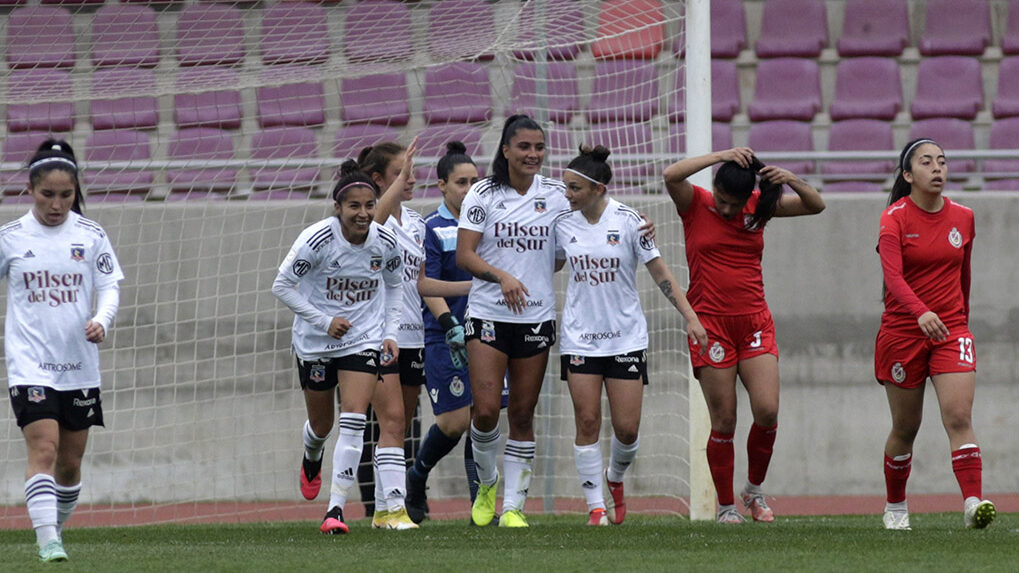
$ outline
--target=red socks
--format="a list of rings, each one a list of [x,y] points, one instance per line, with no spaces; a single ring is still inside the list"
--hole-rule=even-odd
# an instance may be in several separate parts
[[[982,499],[982,461],[979,446],[968,444],[952,453],[952,467],[962,492],[964,499],[974,497]]]
[[[911,468],[912,454],[907,454],[896,457],[905,459],[894,459],[886,454],[884,457],[884,472],[886,484],[887,503],[900,503],[906,501],[906,486]]]
[[[748,480],[751,484],[759,486],[764,482],[773,452],[773,447],[777,433],[777,425],[769,428],[763,427],[753,423],[750,429],[747,445],[748,459]]]
[[[708,463],[720,505],[735,505],[733,484],[734,464],[734,449],[733,440],[734,434],[723,434],[712,430],[707,445],[707,457]]]

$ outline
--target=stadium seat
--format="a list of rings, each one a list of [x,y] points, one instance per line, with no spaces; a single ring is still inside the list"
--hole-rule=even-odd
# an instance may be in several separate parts
[[[951,117],[972,120],[983,107],[983,86],[979,59],[962,56],[941,56],[922,59],[918,67],[916,95],[911,105],[911,112],[913,119],[922,119],[938,117]]]
[[[926,0],[926,23],[919,45],[921,55],[928,56],[956,55],[963,56],[980,56],[991,42],[991,24],[989,3],[984,0]]]
[[[357,77],[345,77],[341,79],[340,95],[341,105],[340,116],[345,123],[380,123],[388,125],[406,125],[409,120],[408,91],[406,77],[403,72],[394,73],[376,74]]]
[[[829,151],[881,151],[894,149],[893,132],[890,122],[869,119],[852,119],[844,121],[837,121],[832,124],[829,131]],[[827,175],[872,175],[881,177],[856,180],[838,178],[824,184],[824,191],[866,192],[882,190],[882,180],[892,173],[896,162],[888,160],[827,160],[822,163],[821,173]]]
[[[712,78],[711,83],[712,119],[717,122],[730,122],[735,114],[739,113],[741,106],[739,87],[738,72],[735,62],[727,60],[712,60]],[[671,98],[669,113],[670,121],[677,122],[684,122],[685,74],[682,67],[676,72],[675,90]]]
[[[99,67],[129,66],[134,67],[155,67],[160,61],[159,35],[155,10],[147,6],[120,4],[105,4],[96,10],[92,24],[92,65]]]
[[[754,99],[748,108],[749,117],[753,121],[762,121],[786,119],[810,121],[821,108],[820,79],[818,65],[815,60],[796,58],[780,58],[760,61],[757,67]]]
[[[772,151],[776,152],[793,151],[814,151],[810,124],[796,121],[778,120],[751,124],[748,135],[748,144],[755,152],[759,153]],[[809,161],[764,161],[768,164],[774,164],[789,170],[798,175],[814,172],[814,164]]]
[[[47,5],[79,6],[98,5],[103,4],[106,0],[40,0],[40,4]],[[2,0],[1,4],[5,5],[14,4],[20,4],[27,3],[27,1],[19,0]]]
[[[1013,56],[1001,59],[997,75],[998,81],[997,96],[992,105],[992,110],[994,118],[1002,118],[1019,116],[1019,57]]]
[[[839,61],[836,72],[835,94],[829,110],[832,120],[856,119],[865,118],[892,120],[902,108],[903,102],[901,79],[898,64],[894,58],[862,57],[860,58],[844,58]]]
[[[92,78],[92,86],[91,117],[93,129],[99,130],[135,128],[155,128],[158,124],[158,101],[156,95],[156,81],[154,71],[150,69],[134,68],[110,68],[95,71]]]
[[[432,124],[427,126],[418,135],[418,157],[422,158],[429,157],[437,159],[446,153],[446,144],[450,141],[458,140],[464,143],[468,153],[478,164],[479,172],[483,171],[482,162],[486,159],[482,147],[482,130],[476,126],[449,124]],[[435,162],[430,162],[427,166],[417,167],[414,171],[418,186],[433,187],[436,183]]]
[[[174,95],[174,119],[177,127],[201,127],[235,129],[240,127],[242,116],[241,92],[236,88],[239,84],[237,71],[228,68],[206,67],[179,70],[177,77],[177,91]],[[228,85],[230,89],[218,89]]]
[[[898,57],[909,43],[909,4],[900,0],[846,0],[844,13],[842,35],[838,42],[838,54],[843,57],[866,56]]]
[[[764,3],[760,35],[755,48],[757,56],[761,58],[792,57],[817,58],[828,43],[828,34],[825,2],[814,0],[769,0]]]
[[[633,190],[645,184],[659,171],[651,157],[653,154],[651,126],[646,122],[639,123],[623,122],[607,122],[590,126],[582,135],[584,144],[592,146],[603,145],[613,152],[611,160],[613,176],[611,184],[615,193],[620,192],[619,185],[625,190]],[[645,157],[628,160],[624,159],[624,155],[641,155]]]
[[[399,130],[385,125],[369,124],[358,124],[341,127],[335,135],[332,156],[343,159],[356,159],[359,153],[364,147],[386,141],[397,141],[401,138]]]
[[[633,60],[604,61],[596,64],[591,100],[585,112],[588,122],[647,121],[658,112],[658,73],[653,63]]]
[[[545,82],[544,106],[549,120],[559,123],[569,123],[579,108],[579,101],[576,68],[572,62],[550,62],[544,65]],[[514,76],[515,80],[510,101],[505,114],[525,113],[537,118],[538,100],[536,77],[537,64],[529,62],[516,65]]]
[[[973,150],[975,146],[975,139],[972,125],[969,121],[953,118],[933,118],[914,121],[910,127],[909,136],[910,140],[923,137],[933,139],[945,149],[951,179],[953,173],[969,173],[975,170],[975,160],[952,160],[951,151],[962,150]]]
[[[488,69],[485,64],[474,62],[457,62],[428,68],[425,73],[423,105],[424,118],[427,123],[465,123],[485,121],[491,119],[492,107]]]
[[[407,4],[390,0],[362,0],[350,6],[347,10],[344,38],[344,51],[350,63],[364,63],[384,61],[405,61],[414,57],[411,13]]]
[[[325,104],[323,83],[316,81],[302,81],[277,85],[265,83],[256,89],[256,96],[259,126],[263,128],[281,126],[306,127],[323,125],[325,121]],[[263,74],[263,82],[271,82],[274,75],[271,71]]]
[[[545,23],[538,23],[539,14],[535,11],[541,3],[535,2],[527,2],[521,11],[517,43],[526,47],[531,45],[538,46],[553,44],[547,48],[547,58],[551,61],[574,60],[579,53],[587,37],[585,30],[583,12],[578,4],[573,0],[548,0],[545,4]],[[522,59],[533,59],[537,49],[525,49],[513,51],[515,57]],[[538,37],[538,26],[542,26],[545,31],[544,37]]]
[[[717,151],[731,149],[733,146],[733,141],[731,128],[728,123],[716,122],[712,122],[712,150]],[[675,123],[670,125],[669,130],[669,153],[674,154],[686,154],[686,132],[684,123]]]
[[[1007,22],[1001,42],[1001,46],[1002,52],[1006,55],[1014,55],[1019,54],[1019,0],[1010,0],[1008,7],[1008,11]]]
[[[640,59],[651,60],[656,58],[663,48],[665,32],[665,18],[663,6],[658,0],[606,0],[603,4],[599,15],[596,40],[592,45],[592,54],[597,59]]]
[[[26,6],[12,11],[7,21],[6,56],[8,64],[12,69],[22,69],[44,67],[69,68],[75,65],[74,34],[71,13],[64,8],[44,6]]]
[[[988,159],[983,162],[983,171],[985,175],[985,190],[1004,190],[1015,191],[1019,190],[1019,159]],[[989,134],[989,148],[993,150],[1012,150],[1019,146],[1019,117],[1010,117],[1003,119],[997,119],[992,122]]]
[[[330,43],[326,9],[320,5],[304,2],[288,3],[271,4],[263,10],[260,47],[263,63],[269,65],[296,63],[309,64],[319,64],[328,60],[330,53]]]
[[[8,132],[37,130],[59,132],[70,131],[74,128],[75,112],[73,81],[70,71],[53,69],[37,69],[35,70],[13,70],[8,77],[8,103],[6,107],[7,128]],[[66,101],[37,102],[45,98],[62,98]],[[38,103],[13,103],[33,100]]]
[[[302,127],[270,127],[254,133],[252,137],[250,157],[254,159],[278,160],[289,159],[317,159],[318,155],[315,131]],[[319,174],[319,167],[265,167],[252,169],[252,179],[254,190],[284,190],[299,188],[304,189],[304,197],[308,195],[307,191],[318,184]]]
[[[151,153],[149,136],[143,132],[125,129],[94,131],[86,140],[84,157],[87,168],[83,176],[83,184],[89,194],[90,201],[106,192],[136,194],[143,197],[148,193],[153,181],[153,172],[143,170],[97,170],[88,166],[97,162],[112,161],[147,161],[151,159]]]
[[[52,135],[47,132],[27,132],[9,133],[2,139],[2,150],[0,150],[0,160],[4,163],[14,163],[25,166],[42,143]],[[0,172],[0,189],[5,196],[18,195],[27,190],[28,180],[28,169],[20,169],[13,172]]]
[[[167,151],[167,159],[174,160],[199,161],[204,160],[225,160],[234,159],[234,142],[230,132],[209,128],[187,128],[174,133],[169,140]],[[222,192],[230,190],[234,186],[237,173],[237,169],[220,167],[177,169],[167,169],[167,180],[171,189],[171,196],[196,198],[200,196],[190,197],[189,193],[195,192],[200,193],[212,191]]]
[[[212,65],[230,65],[242,62],[244,58],[244,32],[241,9],[229,5],[209,3],[188,4],[181,10],[177,20],[177,34],[176,47],[179,66]]]
[[[711,52],[712,58],[737,58],[740,52],[747,47],[747,38],[744,8],[742,0],[716,0],[711,3]]]
[[[485,51],[496,36],[495,31],[493,7],[482,0],[444,0],[433,4],[429,9],[428,45],[429,53],[435,62],[469,59],[490,60],[494,55]],[[470,34],[460,33],[469,28]]]

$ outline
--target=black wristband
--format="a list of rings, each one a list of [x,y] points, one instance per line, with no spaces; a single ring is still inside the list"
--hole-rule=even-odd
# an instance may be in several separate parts
[[[445,312],[437,318],[437,320],[446,333],[458,325],[456,318],[449,312]]]

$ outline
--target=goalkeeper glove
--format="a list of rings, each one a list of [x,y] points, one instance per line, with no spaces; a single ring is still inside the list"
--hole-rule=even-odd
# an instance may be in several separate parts
[[[438,317],[438,322],[445,331],[445,339],[448,346],[452,363],[456,369],[462,369],[466,367],[467,363],[467,353],[466,349],[464,328],[450,312],[447,312]]]

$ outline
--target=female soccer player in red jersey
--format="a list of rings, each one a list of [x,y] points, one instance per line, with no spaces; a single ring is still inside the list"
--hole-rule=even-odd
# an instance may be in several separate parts
[[[826,205],[817,190],[785,169],[760,164],[750,148],[737,148],[681,160],[664,171],[665,185],[684,223],[687,256],[691,277],[687,296],[708,334],[709,344],[706,350],[690,342],[692,364],[707,403],[712,428],[707,446],[707,458],[720,505],[717,521],[731,525],[744,521],[735,504],[733,488],[734,458],[733,440],[737,413],[735,382],[738,375],[748,393],[754,420],[748,438],[748,479],[740,498],[755,521],[773,522],[773,513],[766,503],[762,489],[776,436],[779,398],[778,352],[772,318],[764,297],[761,263],[764,225],[773,217],[788,217],[820,213]],[[717,163],[723,163],[714,177],[713,192],[693,185],[686,178]],[[788,185],[796,194],[782,196],[782,186]],[[760,175],[760,190],[754,190]]]
[[[968,327],[971,249],[975,233],[973,212],[942,195],[949,168],[942,148],[931,139],[918,139],[908,143],[900,155],[899,170],[887,207],[881,217],[878,246],[884,277],[884,310],[875,349],[875,377],[885,388],[892,415],[892,428],[885,445],[884,467],[887,501],[883,519],[886,529],[910,529],[905,490],[911,466],[914,439],[920,427],[926,379],[931,377],[952,451],[952,465],[964,497],[964,524],[971,528],[986,528],[997,514],[993,503],[982,499],[982,462],[971,421],[975,382],[976,356],[973,336]]]

